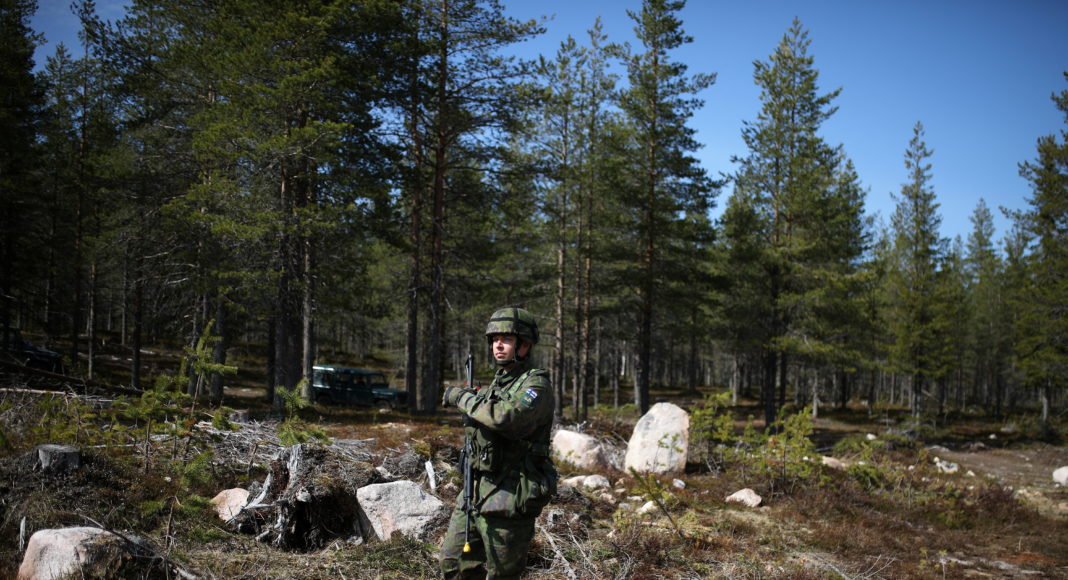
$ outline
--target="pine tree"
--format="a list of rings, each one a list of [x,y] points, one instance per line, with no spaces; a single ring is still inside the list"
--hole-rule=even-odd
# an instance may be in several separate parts
[[[712,203],[713,184],[691,154],[699,148],[688,120],[703,103],[696,95],[713,84],[716,76],[709,74],[688,74],[686,65],[671,60],[670,53],[693,40],[684,31],[677,15],[685,3],[679,0],[643,0],[641,12],[629,12],[642,52],[625,57],[630,87],[621,94],[620,106],[633,128],[636,159],[632,180],[634,205],[631,209],[639,248],[632,283],[637,292],[637,369],[634,388],[635,401],[641,413],[648,411],[655,322],[666,282],[673,269],[668,258],[673,242],[693,234],[704,237],[708,228],[693,228],[686,222],[704,215]],[[688,263],[687,268],[699,267]]]
[[[500,135],[517,117],[520,100],[514,86],[528,72],[525,64],[501,54],[502,49],[542,31],[537,21],[521,22],[505,16],[501,4],[494,0],[412,0],[404,5],[412,53],[405,58],[402,75],[407,84],[392,103],[404,119],[405,196],[411,233],[408,249],[413,255],[409,294],[407,376],[412,409],[428,413],[437,407],[444,373],[446,328],[446,298],[452,272],[474,272],[481,266],[472,254],[466,264],[449,250],[467,233],[453,225],[467,213],[477,214],[492,203],[483,196],[490,191],[484,172],[500,160]],[[414,338],[423,337],[421,346]]]
[[[934,191],[931,186],[931,165],[928,160],[933,154],[924,141],[923,124],[918,122],[913,128],[913,136],[905,153],[905,166],[910,179],[902,187],[892,219],[895,261],[891,269],[892,303],[893,313],[891,317],[894,340],[891,356],[897,370],[912,377],[911,409],[914,415],[919,416],[925,387],[938,375],[940,353],[936,321],[938,306],[936,291],[938,264],[945,251],[945,243],[939,236],[940,217]]]
[[[1028,383],[1041,392],[1043,422],[1048,422],[1050,405],[1054,394],[1066,389],[1068,373],[1068,313],[1065,308],[1068,303],[1068,129],[1061,128],[1060,136],[1049,135],[1038,138],[1036,159],[1021,164],[1020,173],[1032,186],[1032,196],[1029,200],[1030,208],[1026,215],[1026,223],[1035,243],[1029,266],[1030,275],[1020,323],[1029,330],[1017,346]],[[1068,125],[1068,89],[1053,96],[1054,103],[1065,116],[1065,124]]]
[[[8,345],[12,339],[13,311],[19,305],[11,299],[21,300],[33,294],[33,288],[15,288],[16,280],[32,278],[27,275],[35,262],[33,244],[26,236],[33,231],[28,225],[35,222],[39,209],[32,205],[38,185],[33,169],[37,166],[36,133],[39,124],[42,93],[33,72],[33,54],[38,40],[29,26],[29,21],[38,6],[34,0],[4,0],[0,6],[0,84],[3,88],[3,105],[0,109],[0,294],[0,344]]]
[[[771,425],[785,397],[790,357],[796,354],[808,364],[826,365],[851,358],[841,334],[842,326],[857,317],[859,281],[855,273],[866,244],[862,189],[854,168],[839,148],[830,147],[819,134],[820,128],[837,110],[832,103],[841,90],[820,94],[814,60],[808,53],[810,41],[800,22],[795,20],[767,62],[754,63],[754,80],[761,89],[762,108],[756,121],[746,123],[741,134],[750,153],[733,161],[740,164],[735,176],[736,209],[724,215],[728,261],[727,282],[735,308],[758,318],[744,330],[762,369],[762,398],[766,424]],[[738,296],[742,287],[752,291]]]
[[[1004,306],[1003,274],[1001,260],[994,248],[994,230],[993,217],[984,200],[980,199],[971,218],[973,228],[968,237],[966,263],[972,316],[969,331],[971,352],[967,362],[973,366],[971,373],[971,386],[968,399],[976,403],[988,404],[993,393],[995,415],[1000,416],[1004,382],[1004,342],[1009,333],[1002,323]]]

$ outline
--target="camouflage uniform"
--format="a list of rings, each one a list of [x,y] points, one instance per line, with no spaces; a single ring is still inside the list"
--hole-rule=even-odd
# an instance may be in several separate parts
[[[478,391],[466,390],[455,400],[456,407],[470,418],[465,434],[471,442],[474,490],[470,537],[465,533],[467,516],[464,510],[462,497],[458,498],[441,551],[442,573],[447,578],[518,578],[525,567],[527,552],[534,535],[535,519],[555,493],[557,475],[549,457],[549,445],[554,409],[553,391],[546,371],[531,368],[527,361],[518,361],[508,369],[499,369],[491,385]],[[465,540],[470,542],[471,552],[463,554]]]

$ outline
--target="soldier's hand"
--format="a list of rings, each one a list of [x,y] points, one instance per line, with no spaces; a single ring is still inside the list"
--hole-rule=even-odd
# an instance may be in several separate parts
[[[444,393],[442,402],[444,406],[456,406],[460,398],[466,393],[471,393],[475,392],[471,389],[464,387],[449,386]]]

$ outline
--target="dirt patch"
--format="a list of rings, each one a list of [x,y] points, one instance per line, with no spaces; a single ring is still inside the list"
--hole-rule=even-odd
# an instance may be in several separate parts
[[[1045,515],[1068,520],[1068,489],[1058,485],[1052,479],[1053,470],[1068,464],[1068,448],[1036,443],[1030,447],[995,449],[973,445],[972,451],[957,451],[937,449],[932,453],[944,460],[958,464],[963,473],[972,472],[976,478],[990,479],[1013,490],[1017,499]]]

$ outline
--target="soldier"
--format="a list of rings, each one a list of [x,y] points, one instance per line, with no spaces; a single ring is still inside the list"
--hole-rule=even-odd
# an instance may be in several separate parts
[[[498,368],[491,384],[487,388],[450,387],[444,392],[443,405],[456,407],[469,418],[465,430],[473,448],[470,454],[473,482],[472,512],[465,513],[462,496],[458,498],[441,551],[442,572],[445,578],[518,578],[525,567],[529,547],[534,535],[536,517],[556,492],[557,474],[549,456],[549,446],[554,408],[553,390],[546,370],[530,368],[529,353],[538,340],[538,328],[532,313],[520,308],[501,308],[493,314],[487,326],[486,333],[493,359]],[[465,553],[465,544],[469,541],[470,551]]]

